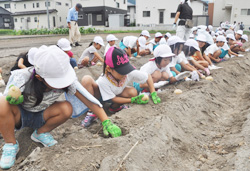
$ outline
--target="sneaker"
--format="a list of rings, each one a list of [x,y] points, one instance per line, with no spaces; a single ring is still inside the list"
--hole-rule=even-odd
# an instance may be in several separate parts
[[[37,130],[35,130],[31,136],[31,139],[36,142],[42,143],[45,147],[50,147],[58,143],[49,132],[38,134],[37,135]]]
[[[120,107],[116,108],[117,109],[112,108],[112,104],[111,104],[108,110],[112,113],[115,113],[121,111],[123,109],[128,109],[129,107],[125,105],[121,105]]]
[[[203,69],[205,70],[206,74],[206,75],[210,75],[210,72],[208,68]]]
[[[88,112],[85,118],[81,123],[81,126],[84,127],[89,127],[97,118],[98,117],[94,114],[92,113],[94,112]]]
[[[76,41],[75,46],[83,46],[77,42]]]
[[[97,64],[95,62],[91,62],[91,66],[93,66]]]
[[[14,164],[16,159],[16,154],[17,154],[19,150],[19,145],[17,141],[16,144],[8,143],[6,143],[3,147],[2,157],[1,158],[0,165],[2,169],[7,169],[11,168]]]

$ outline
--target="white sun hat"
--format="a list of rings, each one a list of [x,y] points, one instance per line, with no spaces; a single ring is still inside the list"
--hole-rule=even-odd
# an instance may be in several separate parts
[[[162,33],[158,32],[155,34],[155,38],[162,38],[163,37]]]
[[[117,38],[112,34],[109,34],[106,38],[107,42],[111,41],[115,41],[119,39]]]
[[[34,65],[34,59],[35,55],[38,51],[38,48],[34,47],[32,48],[28,51],[28,62],[32,65]]]
[[[216,41],[220,41],[226,43],[227,41],[225,37],[221,35],[219,35],[216,39]]]
[[[36,73],[42,77],[45,80],[48,85],[54,88],[59,89],[67,87],[73,83],[77,78],[74,70],[71,66],[69,60],[69,56],[63,51],[58,47],[55,45],[53,45],[48,47],[44,46],[38,50],[39,51],[35,54],[34,61],[34,65]]]
[[[227,38],[229,38],[235,41],[236,40],[234,35],[233,34],[229,34],[228,33]]]
[[[65,38],[62,38],[58,40],[57,45],[57,46],[63,50],[64,51],[68,51],[72,49],[72,47],[70,45],[70,41],[69,40]]]
[[[141,33],[141,35],[149,37],[151,37],[148,31],[147,30],[143,30]]]
[[[184,45],[189,46],[194,48],[198,51],[200,51],[200,49],[198,43],[198,42],[193,39],[190,39],[186,41]]]
[[[102,37],[98,36],[96,36],[93,41],[94,42],[100,44],[101,46],[105,46],[103,41]]]
[[[243,34],[241,38],[247,41],[248,43],[248,37],[245,33],[244,36]]]
[[[171,49],[168,45],[164,44],[160,44],[162,45],[157,46],[154,51],[154,57],[153,59],[157,58],[155,57],[160,57],[164,58],[171,57],[175,56],[174,52],[173,54]]]
[[[165,35],[166,36],[169,38],[172,36],[168,31]]]
[[[202,34],[199,34],[196,38],[197,41],[203,42],[207,42],[206,36]]]
[[[243,35],[243,31],[242,30],[238,30],[236,33],[238,34]]]
[[[172,36],[168,39],[167,43],[169,46],[173,45],[177,43],[184,43],[186,42],[179,37],[177,36]]]

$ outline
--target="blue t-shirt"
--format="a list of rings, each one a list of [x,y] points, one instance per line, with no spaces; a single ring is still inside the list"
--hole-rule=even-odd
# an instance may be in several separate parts
[[[77,12],[75,7],[74,7],[70,9],[68,13],[67,19],[67,23],[69,23],[71,21],[77,21],[78,19],[78,10]]]

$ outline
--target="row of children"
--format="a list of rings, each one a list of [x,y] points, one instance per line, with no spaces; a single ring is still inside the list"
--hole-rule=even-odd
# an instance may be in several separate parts
[[[148,31],[143,31],[140,37],[131,36],[127,36],[122,39],[120,43],[120,48],[114,46],[117,39],[114,35],[109,35],[107,38],[109,45],[105,51],[105,55],[104,59],[96,52],[104,45],[102,37],[96,36],[92,44],[84,51],[77,63],[79,67],[93,65],[99,60],[104,62],[103,73],[96,81],[89,76],[84,76],[79,84],[74,70],[70,63],[68,52],[71,50],[70,46],[63,46],[69,43],[65,40],[61,45],[58,41],[57,46],[42,46],[39,48],[31,48],[26,55],[27,59],[31,66],[12,71],[7,85],[4,94],[0,99],[0,132],[4,139],[5,143],[0,163],[1,168],[8,169],[14,165],[16,156],[19,150],[19,146],[15,136],[14,130],[29,126],[35,130],[31,136],[32,140],[42,143],[45,146],[54,146],[57,142],[49,132],[62,124],[74,114],[75,117],[87,112],[87,114],[83,122],[83,127],[88,127],[97,117],[101,120],[103,127],[104,135],[117,137],[122,134],[121,129],[110,121],[102,107],[105,102],[111,103],[109,111],[114,113],[127,108],[126,104],[130,103],[143,104],[148,103],[148,99],[143,99],[144,95],[142,92],[149,92],[155,105],[162,102],[155,89],[169,83],[174,83],[183,79],[187,80],[198,80],[206,75],[210,75],[209,69],[219,69],[212,62],[219,62],[221,57],[226,54],[222,49],[226,41],[224,36],[217,36],[215,44],[209,45],[208,41],[207,34],[202,31],[195,39],[190,39],[185,42],[176,36],[172,36],[168,33],[163,37],[161,33],[156,33],[155,38],[147,43],[150,36]],[[151,54],[155,56],[138,70],[130,64],[129,59],[133,59],[132,54],[136,57]],[[21,89],[22,94],[17,98],[11,96],[9,92],[12,86],[16,86]],[[57,102],[58,97],[65,92],[67,101]],[[182,76],[183,71],[191,71],[185,77]],[[130,82],[133,82],[133,87],[128,86]],[[191,79],[187,78],[191,73]]]

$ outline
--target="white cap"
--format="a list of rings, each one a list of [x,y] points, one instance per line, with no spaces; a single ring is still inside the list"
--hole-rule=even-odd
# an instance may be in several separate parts
[[[35,69],[37,74],[41,76],[46,82],[49,85],[54,88],[59,89],[67,87],[73,83],[77,78],[74,70],[71,66],[69,62],[69,58],[67,54],[58,47],[55,45],[53,45],[48,47],[44,46],[43,48],[39,48],[38,52],[35,54],[34,63]]]
[[[171,35],[168,31],[165,35],[166,36],[169,38],[171,37]]]
[[[242,30],[238,30],[236,33],[238,34],[243,35],[243,31]]]
[[[111,41],[115,41],[119,39],[117,38],[112,34],[109,34],[106,38],[107,42]]]
[[[192,33],[194,31],[196,31],[199,29],[197,27],[193,27],[192,29]]]
[[[245,33],[244,36],[243,34],[241,38],[247,41],[248,43],[248,37]]]
[[[141,33],[141,35],[149,37],[151,37],[148,31],[147,30],[143,30]]]
[[[57,43],[58,47],[62,49],[64,51],[68,51],[72,49],[72,47],[70,45],[70,41],[65,38],[60,38],[62,39],[59,39]]]
[[[198,43],[198,42],[193,39],[190,39],[186,41],[184,45],[188,46],[193,47],[198,51],[200,51],[200,49]]]
[[[160,44],[162,45],[157,46],[154,51],[154,58],[159,57],[163,57],[163,58],[175,56],[174,52],[173,54],[171,49],[168,45],[164,44]]]
[[[190,38],[194,39],[192,38],[194,38],[194,34],[191,33],[189,37]]]
[[[100,44],[102,46],[104,46],[104,43],[102,37],[98,36],[96,36],[93,41],[94,42]]]
[[[209,31],[213,31],[213,26],[211,25],[208,26]]]
[[[208,29],[206,28],[208,27],[204,25],[200,25],[196,27],[199,29],[204,30]]]
[[[196,38],[197,41],[203,42],[207,42],[206,36],[202,34],[199,34]]]
[[[163,37],[162,33],[158,32],[155,34],[155,38],[162,38]]]
[[[38,51],[38,48],[34,47],[32,48],[28,51],[28,62],[32,65],[34,65],[34,59],[35,55]]]
[[[219,36],[218,31],[217,33],[216,31],[215,36]]]
[[[215,32],[213,31],[211,31],[211,36],[215,36]]]
[[[167,43],[169,46],[173,45],[177,43],[184,43],[186,42],[179,37],[177,36],[172,36],[168,39]]]
[[[144,48],[146,44],[146,38],[142,36],[141,35],[138,39],[139,44],[141,48]]]
[[[227,41],[225,37],[221,35],[219,35],[216,39],[216,41],[226,42],[224,43],[228,42]]]
[[[223,32],[221,31],[216,32],[219,34],[217,35],[223,35]]]
[[[236,40],[234,35],[233,34],[229,34],[228,33],[227,38],[229,38],[235,41]]]

